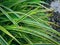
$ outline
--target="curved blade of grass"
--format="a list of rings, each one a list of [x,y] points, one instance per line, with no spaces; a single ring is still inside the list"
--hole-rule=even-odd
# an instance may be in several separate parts
[[[0,34],[0,44],[3,45],[9,45],[3,38]]]
[[[9,16],[7,12],[0,7],[0,9],[5,16],[15,25],[16,25],[16,22]]]
[[[28,18],[26,17],[37,13],[38,10],[36,10],[40,7],[39,6],[33,10],[31,10],[31,11],[27,13],[27,16],[26,14],[21,17],[17,22],[18,23],[25,19],[26,18]]]
[[[14,11],[7,7],[3,5],[1,5],[1,6],[10,11],[16,15],[16,16],[20,18],[20,14],[19,16],[16,12],[15,14]]]
[[[17,31],[19,31],[27,33],[40,37],[41,36],[47,39],[48,39],[56,44],[60,44],[54,40],[49,36],[41,32],[35,31],[37,30],[32,30],[28,28],[24,27],[17,27],[19,28],[15,27],[8,27],[9,28],[5,27],[8,29],[11,29],[12,28],[12,30]],[[14,30],[14,28],[16,29],[18,30]]]
[[[0,26],[0,30],[8,35],[18,42],[20,44],[21,44],[16,38],[7,31],[4,27]]]

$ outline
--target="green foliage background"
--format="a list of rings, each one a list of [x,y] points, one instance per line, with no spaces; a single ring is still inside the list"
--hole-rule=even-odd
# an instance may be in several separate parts
[[[3,45],[60,45],[60,43],[56,40],[60,40],[59,36],[60,38],[60,33],[55,30],[51,28],[50,23],[52,22],[49,22],[49,16],[52,14],[49,14],[46,12],[51,10],[51,9],[46,7],[43,5],[41,4],[45,4],[48,5],[48,4],[41,0],[0,0],[0,44]]]

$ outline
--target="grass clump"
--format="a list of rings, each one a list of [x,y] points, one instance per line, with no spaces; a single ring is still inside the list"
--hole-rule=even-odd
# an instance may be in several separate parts
[[[11,0],[2,0],[0,4],[0,44],[3,45],[38,45],[36,44],[43,45],[41,44],[48,45],[46,44],[50,45],[48,44],[55,45],[59,45],[59,42],[56,40],[60,40],[59,36],[60,36],[59,32],[58,32],[55,30],[51,28],[50,23],[48,20],[49,20],[48,16],[51,15],[46,13],[48,11],[49,11],[51,10],[43,5],[42,6],[42,2],[43,4],[47,4],[46,3],[40,0],[30,0],[32,1],[26,0],[13,0],[15,1]]]

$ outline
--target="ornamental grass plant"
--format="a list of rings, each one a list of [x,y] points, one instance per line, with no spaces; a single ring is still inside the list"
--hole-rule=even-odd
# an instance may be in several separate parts
[[[57,40],[60,40],[60,32],[59,32],[52,28],[50,24],[54,24],[55,26],[55,24],[49,21],[49,16],[51,16],[52,15],[52,9],[48,8],[45,6],[43,5],[47,5],[49,4],[41,0],[0,0],[0,45],[60,45],[60,42]],[[50,12],[51,12],[51,13],[47,13]]]

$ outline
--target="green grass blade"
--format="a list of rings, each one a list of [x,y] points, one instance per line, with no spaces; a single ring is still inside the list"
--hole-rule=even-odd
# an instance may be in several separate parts
[[[3,45],[9,45],[3,38],[0,34],[0,44]]]
[[[0,7],[0,9],[5,16],[6,14],[6,16],[12,23],[16,25],[16,22],[9,16],[7,12]]]
[[[11,34],[7,31],[4,27],[0,26],[0,30],[8,35],[14,39],[20,44],[20,42]]]

